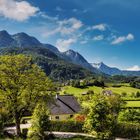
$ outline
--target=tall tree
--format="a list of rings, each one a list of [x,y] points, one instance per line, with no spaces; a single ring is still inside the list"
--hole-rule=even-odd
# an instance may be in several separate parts
[[[3,103],[9,112],[10,112],[14,119],[16,126],[16,130],[18,137],[21,133],[20,125],[20,121],[25,111],[30,110],[30,111],[34,108],[36,103],[42,98],[50,99],[50,96],[49,96],[52,92],[54,88],[52,82],[47,78],[45,73],[35,64],[33,63],[32,58],[27,56],[21,55],[15,55],[11,56],[5,55],[7,56],[0,56],[0,95]]]

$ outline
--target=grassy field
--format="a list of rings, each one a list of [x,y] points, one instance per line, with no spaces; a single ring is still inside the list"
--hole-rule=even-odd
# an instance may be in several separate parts
[[[130,107],[140,107],[140,101],[127,101],[127,105],[125,106]]]
[[[61,90],[61,94],[64,94],[65,93],[73,95],[78,97],[82,96],[82,94],[87,92],[89,90],[93,90],[95,94],[96,93],[100,93],[104,90],[110,90],[114,92],[112,93],[115,93],[120,94],[124,92],[128,94],[127,95],[131,97],[132,94],[138,92],[140,92],[140,89],[133,88],[127,85],[124,85],[120,87],[107,87],[103,89],[100,87],[94,86],[83,88],[84,89],[72,87],[71,86],[67,86],[63,87],[62,92]],[[127,103],[126,107],[140,107],[140,101],[127,101]],[[85,106],[86,104],[86,106],[89,104],[84,103]]]
[[[116,93],[120,94],[124,92],[125,92],[129,95],[131,96],[132,93],[140,92],[140,89],[133,88],[129,86],[114,87],[107,87],[103,89],[100,87],[93,86],[91,87],[84,88],[84,89],[72,87],[70,86],[67,86],[63,87],[63,88],[61,92],[63,94],[65,92],[69,94],[76,95],[74,96],[79,96],[83,94],[81,93],[84,93],[88,91],[89,90],[93,90],[95,94],[96,93],[99,93],[103,91],[104,90],[111,90],[114,92],[112,93]]]
[[[84,93],[88,91],[88,90],[92,90],[96,93],[102,92],[103,89],[100,87],[92,86],[94,87],[89,87],[81,89],[82,88],[77,88],[69,86],[65,86],[65,88],[64,86],[61,92],[63,94],[65,92],[69,94],[71,94],[77,96],[81,96],[83,92]]]

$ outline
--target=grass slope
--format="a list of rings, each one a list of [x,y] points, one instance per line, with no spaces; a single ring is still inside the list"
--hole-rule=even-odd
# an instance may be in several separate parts
[[[83,89],[79,88],[71,87],[72,86],[67,86],[63,87],[62,92],[61,90],[61,94],[67,93],[68,94],[74,95],[74,96],[78,97],[82,96],[82,93],[84,93],[88,91],[89,90],[93,90],[95,94],[96,93],[100,93],[104,90],[112,90],[114,94],[115,93],[120,94],[124,92],[127,93],[128,96],[131,96],[132,93],[140,92],[140,89],[133,88],[127,85],[124,85],[120,87],[108,87],[103,89],[103,88],[95,86],[88,87]],[[140,107],[140,101],[127,101],[126,107]],[[85,105],[83,106],[87,106],[90,104],[86,102],[82,103]]]
[[[129,86],[114,87],[107,87],[103,89],[100,87],[94,86],[81,89],[82,88],[77,88],[69,86],[65,86],[62,90],[61,94],[62,93],[64,93],[64,91],[67,93],[77,96],[81,96],[82,94],[83,93],[89,91],[87,90],[92,90],[95,92],[93,93],[98,93],[103,91],[104,90],[110,90],[114,92],[115,93],[120,94],[124,92],[125,92],[129,95],[131,95],[133,93],[140,92],[140,89],[133,88]]]

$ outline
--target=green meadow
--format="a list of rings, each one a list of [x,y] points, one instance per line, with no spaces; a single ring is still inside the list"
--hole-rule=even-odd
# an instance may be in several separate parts
[[[93,90],[95,94],[96,93],[99,93],[103,91],[104,90],[110,90],[114,93],[121,94],[125,92],[126,94],[127,92],[128,97],[130,94],[130,97],[132,93],[140,92],[140,89],[133,88],[129,86],[114,87],[107,87],[103,89],[103,88],[95,86],[92,86],[81,89],[82,88],[77,88],[69,86],[65,86],[65,88],[64,86],[61,92],[62,94],[65,93],[71,94],[77,96],[81,96],[81,95],[89,90]]]
[[[125,106],[130,107],[140,107],[140,101],[127,101],[127,105]]]
[[[126,84],[127,85],[124,85],[120,87],[107,87],[103,88],[95,86],[91,86],[81,89],[82,88],[77,88],[69,86],[66,86],[62,88],[61,93],[62,94],[70,94],[75,96],[78,97],[83,96],[81,95],[87,92],[87,91],[92,90],[95,92],[93,93],[100,93],[104,90],[110,90],[114,93],[120,94],[125,93],[126,93],[129,98],[131,98],[131,95],[137,93],[135,92],[140,92],[140,89],[134,88],[131,87]],[[140,107],[140,101],[125,101],[127,102],[126,107]],[[87,104],[85,103],[84,103],[85,105]]]

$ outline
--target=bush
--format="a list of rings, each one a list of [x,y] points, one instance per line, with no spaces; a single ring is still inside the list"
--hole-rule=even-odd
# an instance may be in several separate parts
[[[136,93],[136,98],[139,98],[140,96],[140,92],[138,90]]]
[[[93,90],[89,90],[88,89],[87,94],[89,94],[93,95],[94,93],[94,91]]]
[[[55,131],[68,132],[83,132],[82,128],[83,124],[82,122],[78,122],[71,120],[67,121],[51,121],[51,131]]]
[[[119,120],[122,121],[128,122],[132,122],[135,123],[133,122],[137,123],[140,122],[140,110],[138,109],[127,109],[125,110],[121,112],[120,111]]]
[[[115,136],[118,137],[131,138],[136,139],[140,139],[140,124],[126,123],[119,123],[116,128],[115,131]]]
[[[122,97],[126,97],[127,95],[127,93],[126,92],[122,92],[121,95]]]
[[[101,81],[95,80],[94,83],[95,86],[101,87],[105,87],[104,81]]]

